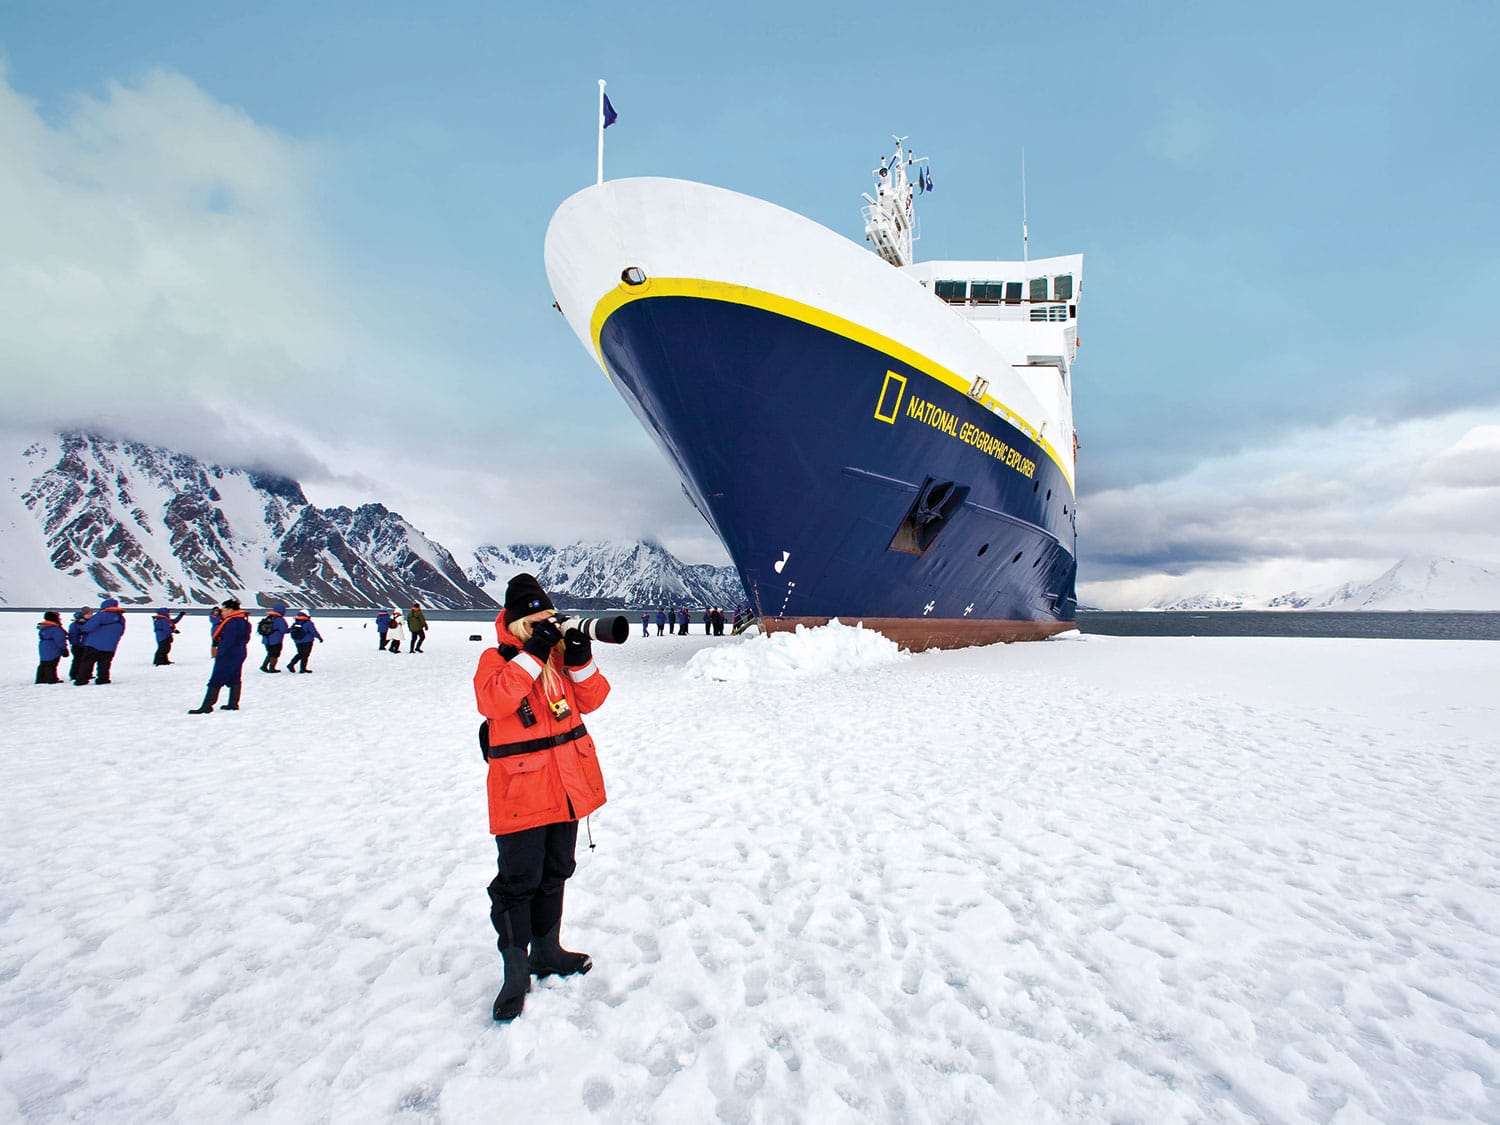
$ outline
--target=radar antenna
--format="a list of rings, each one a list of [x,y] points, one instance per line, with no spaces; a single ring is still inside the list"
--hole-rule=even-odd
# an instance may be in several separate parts
[[[927,162],[927,157],[915,158],[912,150],[903,148],[906,137],[893,135],[894,150],[891,156],[882,158],[878,168],[872,171],[876,178],[875,195],[861,194],[867,205],[862,210],[867,238],[884,260],[898,267],[909,265],[913,261],[912,244],[918,238],[913,211],[914,190],[906,169]],[[915,174],[919,177],[924,173],[917,167]]]

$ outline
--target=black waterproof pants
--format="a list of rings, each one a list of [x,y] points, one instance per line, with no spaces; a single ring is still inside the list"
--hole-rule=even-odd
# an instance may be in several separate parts
[[[283,643],[265,644],[265,657],[260,669],[265,672],[275,671],[282,653]]]
[[[84,645],[79,651],[76,673],[73,677],[75,685],[87,684],[92,679],[96,679],[99,684],[110,684],[110,670],[115,652],[98,650]]]
[[[57,671],[59,662],[61,658],[57,657],[50,660],[40,661],[37,669],[35,683],[40,684],[53,684],[61,682]]]
[[[158,666],[170,664],[169,656],[173,641],[172,636],[167,636],[158,642],[153,664]]]
[[[506,933],[504,918],[506,912],[528,904],[536,897],[544,897],[558,892],[577,867],[574,857],[578,825],[577,821],[566,821],[495,837],[498,851],[498,872],[488,889],[492,904],[491,919],[497,933],[503,938]]]
[[[75,684],[80,685],[90,682],[93,676],[97,653],[86,645],[75,646],[71,677]]]
[[[422,651],[422,646],[425,639],[426,630],[413,630],[411,636],[411,641],[410,652],[414,653]]]
[[[296,643],[296,654],[288,664],[287,672],[298,671],[297,667],[300,662],[302,672],[308,671],[307,664],[309,655],[312,650],[314,642]]]

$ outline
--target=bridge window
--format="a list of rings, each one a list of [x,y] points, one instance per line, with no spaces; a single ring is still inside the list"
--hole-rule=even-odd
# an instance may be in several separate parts
[[[972,283],[972,295],[975,302],[992,303],[999,303],[1003,296],[1004,282],[976,281]]]
[[[1046,278],[1035,278],[1030,280],[1030,288],[1029,299],[1032,301],[1046,301],[1048,298],[1048,284]]]
[[[1005,298],[1006,303],[1020,303],[1022,296],[1022,283],[1018,281],[1005,283]]]
[[[963,302],[967,297],[967,281],[939,280],[934,282],[934,289],[936,296],[945,301],[952,302]]]
[[[1059,301],[1070,301],[1073,295],[1072,275],[1058,275],[1053,280],[1053,299]]]

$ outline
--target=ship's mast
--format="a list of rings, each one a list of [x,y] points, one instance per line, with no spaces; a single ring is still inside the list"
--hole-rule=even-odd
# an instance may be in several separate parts
[[[891,156],[882,159],[878,168],[873,172],[876,178],[876,195],[862,193],[867,205],[862,209],[867,237],[881,257],[899,268],[913,262],[912,245],[914,240],[913,187],[908,178],[907,168],[928,158],[914,158],[910,149],[903,149],[904,137],[893,137],[894,150]]]
[[[1023,263],[1029,261],[1029,254],[1027,214],[1026,185],[1025,156],[1023,147],[1021,154],[1021,181],[1023,200],[1023,221],[1022,225],[1023,243]]]

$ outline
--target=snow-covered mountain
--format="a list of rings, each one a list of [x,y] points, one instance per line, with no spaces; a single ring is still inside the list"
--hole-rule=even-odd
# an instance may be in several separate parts
[[[1202,594],[1184,598],[1164,599],[1150,605],[1151,609],[1200,611],[1220,609],[1354,611],[1500,611],[1500,567],[1449,558],[1402,559],[1371,581],[1353,581],[1311,592],[1294,591],[1267,598],[1244,595]]]
[[[669,606],[715,606],[730,609],[748,600],[733,568],[703,564],[686,565],[659,544],[642,541],[626,543],[580,541],[560,548],[531,544],[479,547],[467,574],[472,581],[497,601],[503,601],[505,585],[517,571],[531,571],[554,598],[561,597],[577,608]]]
[[[1220,594],[1198,594],[1180,598],[1163,598],[1155,601],[1145,608],[1157,610],[1186,611],[1203,611],[1236,610],[1251,608],[1262,608],[1256,599],[1249,595],[1239,594],[1226,595]]]
[[[1304,608],[1331,610],[1403,610],[1500,611],[1500,568],[1449,558],[1423,559],[1403,559],[1372,581],[1346,583],[1310,601]]]
[[[69,432],[0,449],[0,605],[83,604],[106,592],[125,603],[210,604],[234,594],[247,604],[282,600],[320,607],[420,603],[437,608],[491,606],[491,599],[470,581],[448,551],[381,504],[321,509],[309,503],[298,482],[262,473],[203,463],[190,456],[139,443]]]

